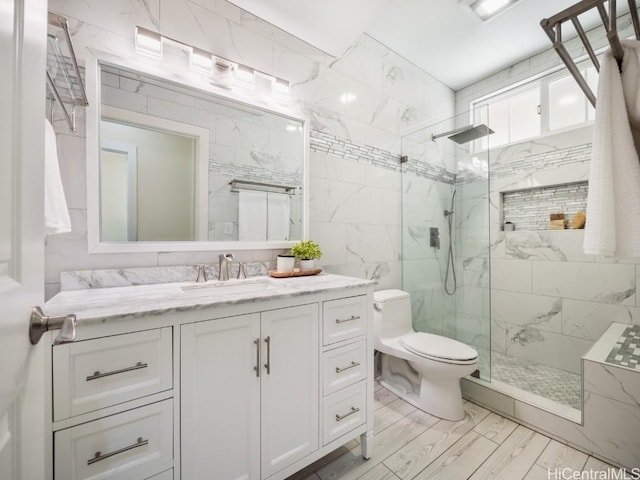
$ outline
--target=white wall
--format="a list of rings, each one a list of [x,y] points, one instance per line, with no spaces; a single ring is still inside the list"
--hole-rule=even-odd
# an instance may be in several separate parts
[[[347,140],[353,144],[373,146],[396,155],[400,154],[400,134],[415,125],[437,121],[452,116],[454,111],[454,93],[447,87],[365,34],[339,58],[330,57],[305,43],[223,0],[159,0],[148,2],[125,0],[106,2],[98,0],[50,0],[49,9],[68,16],[79,60],[83,61],[85,46],[125,57],[134,54],[134,26],[139,25],[291,81],[293,99],[311,120],[311,129]],[[399,171],[377,166],[371,158],[363,154],[339,159],[329,153],[311,156],[311,235],[320,242],[326,253],[320,263],[329,270],[364,277],[377,276],[381,286],[400,287],[400,188]],[[63,180],[67,193],[73,224],[73,233],[48,238],[46,242],[46,279],[48,296],[57,291],[60,272],[69,270],[210,263],[217,257],[217,252],[121,254],[88,254],[86,236],[86,195],[83,115],[80,111],[78,133],[71,134],[57,111],[55,121]],[[241,260],[274,260],[275,251],[247,251],[236,256]],[[371,213],[375,207],[365,198],[381,199],[386,212],[384,216]],[[347,90],[358,98],[345,106],[338,98]]]

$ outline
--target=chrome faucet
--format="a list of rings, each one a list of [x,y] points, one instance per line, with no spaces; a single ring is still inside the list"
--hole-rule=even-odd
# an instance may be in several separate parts
[[[231,253],[224,254],[219,254],[219,280],[224,281],[229,279],[228,268],[228,263],[234,260],[234,255]]]

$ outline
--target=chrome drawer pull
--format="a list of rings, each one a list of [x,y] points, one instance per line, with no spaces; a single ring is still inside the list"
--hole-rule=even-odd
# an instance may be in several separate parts
[[[361,363],[352,361],[351,364],[345,367],[336,367],[336,373],[340,373],[347,370],[361,365],[359,364]]]
[[[351,407],[351,410],[347,413],[343,415],[336,414],[335,419],[336,417],[336,422],[338,422],[360,411],[360,409],[356,407]]]
[[[129,367],[102,373],[98,371],[94,372],[94,374],[86,377],[86,381],[90,381],[98,379],[109,376],[127,372],[141,369],[149,367],[147,363],[137,362],[136,365]]]
[[[99,451],[96,452],[93,458],[92,458],[87,461],[87,465],[91,465],[102,460],[109,458],[114,456],[143,446],[148,445],[149,441],[139,436],[135,444],[127,446],[106,454],[103,454]]]
[[[336,324],[339,324],[351,321],[359,320],[362,317],[353,315],[349,318],[343,319],[337,319],[335,320]]]

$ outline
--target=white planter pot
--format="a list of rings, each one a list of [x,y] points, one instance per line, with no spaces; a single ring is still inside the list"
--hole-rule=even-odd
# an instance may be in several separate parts
[[[295,264],[295,257],[291,255],[277,255],[277,263],[276,270],[280,273],[293,272]]]
[[[300,262],[300,270],[303,271],[308,271],[312,270],[316,268],[315,263],[316,265],[316,259],[311,259],[307,260],[301,259]]]

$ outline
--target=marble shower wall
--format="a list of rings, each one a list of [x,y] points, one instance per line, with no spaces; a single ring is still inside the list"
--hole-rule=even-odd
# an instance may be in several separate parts
[[[312,131],[328,135],[358,147],[376,148],[394,159],[400,154],[400,133],[417,125],[435,122],[453,116],[455,96],[450,89],[370,37],[363,35],[338,58],[331,57],[291,35],[223,0],[119,0],[108,2],[97,0],[50,0],[49,9],[68,17],[79,62],[83,63],[86,47],[124,57],[134,55],[134,27],[138,25],[290,81],[292,85],[292,102],[310,118]],[[376,163],[364,153],[356,150],[355,158],[318,151],[311,151],[310,234],[320,242],[325,253],[320,265],[334,272],[379,279],[381,287],[400,287],[400,173]],[[59,276],[62,271],[107,268],[179,265],[214,262],[218,252],[137,253],[133,254],[88,254],[86,235],[86,184],[84,111],[79,111],[77,132],[70,133],[57,111],[54,120],[63,180],[72,217],[73,233],[46,238],[46,270],[47,298],[59,290]],[[241,261],[272,261],[278,250],[236,251]],[[339,98],[346,91],[356,96],[356,100],[345,105]],[[454,172],[454,166],[446,166],[447,171]]]
[[[489,204],[490,213],[488,217],[491,248],[491,347],[497,351],[580,374],[580,358],[611,322],[640,323],[640,311],[636,291],[640,270],[639,259],[610,259],[585,255],[582,251],[583,231],[525,231],[505,232],[501,231],[500,192],[587,181],[592,130],[590,126],[509,146],[490,152],[490,198],[481,198],[482,181],[474,191],[477,206]],[[470,110],[470,102],[562,65],[554,49],[550,48],[456,92],[456,112]],[[600,27],[587,32],[594,49],[608,47],[606,32]],[[634,34],[630,16],[624,15],[617,20],[620,37],[627,38]],[[587,56],[578,37],[565,42],[572,57]],[[465,183],[464,188],[473,190],[473,175],[460,170],[458,178]],[[473,252],[475,240],[463,236],[458,241],[462,246],[468,241]],[[463,262],[482,261],[474,256]],[[464,201],[470,200],[463,190]],[[479,221],[487,216],[479,215]]]
[[[640,306],[636,293],[638,260],[596,257],[582,253],[584,230],[526,230],[517,228],[512,232],[502,232],[501,193],[588,180],[589,158],[590,126],[568,132],[498,149],[491,153],[489,196],[480,192],[487,186],[482,181],[463,184],[462,195],[477,186],[475,205],[480,209],[489,203],[488,228],[491,245],[491,279],[490,283],[491,307],[491,350],[574,373],[581,374],[580,359],[613,321],[624,323],[640,323]],[[470,265],[482,261],[482,256],[466,258],[462,261]],[[576,145],[584,153],[580,156],[566,154],[576,151]],[[477,215],[477,221],[487,221],[487,215]],[[566,158],[566,164],[558,163],[557,158]],[[510,168],[514,163],[519,165],[517,171]]]

